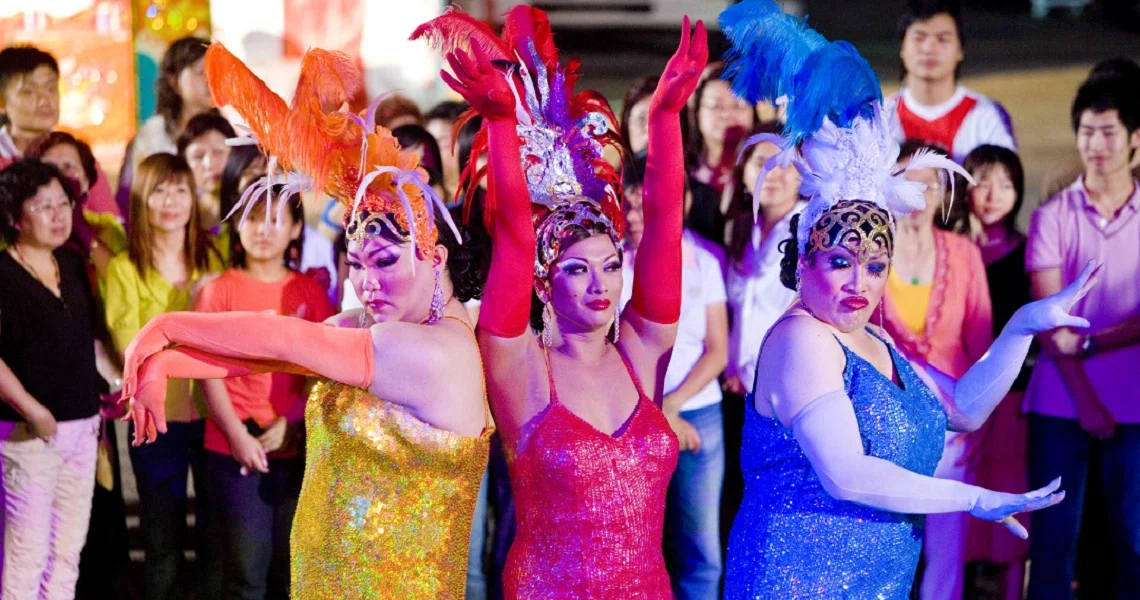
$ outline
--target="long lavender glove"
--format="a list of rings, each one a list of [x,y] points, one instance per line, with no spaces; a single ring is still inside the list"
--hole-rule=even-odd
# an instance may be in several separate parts
[[[1087,328],[1090,323],[1085,319],[1071,315],[1069,311],[1095,284],[1100,265],[1090,261],[1078,278],[1061,292],[1021,307],[1010,320],[984,356],[969,369],[963,377],[956,382],[928,370],[945,396],[954,399],[950,416],[952,429],[975,430],[982,425],[1008,392],[1020,372],[1034,335],[1060,327]]]
[[[1056,504],[1064,498],[1064,492],[1058,492],[1060,478],[1046,487],[1026,494],[1010,494],[993,491],[951,480],[925,476],[908,470],[884,459],[865,455],[853,406],[847,394],[841,390],[824,395],[809,403],[793,419],[792,428],[798,442],[808,458],[824,489],[835,498],[897,513],[926,514],[965,511],[981,519],[1000,522],[1021,539],[1027,538],[1026,529],[1012,517],[1015,513],[1035,511]]]

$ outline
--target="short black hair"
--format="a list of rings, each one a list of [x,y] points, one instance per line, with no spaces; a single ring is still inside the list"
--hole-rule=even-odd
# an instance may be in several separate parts
[[[647,162],[647,152],[643,152],[630,156],[624,162],[622,172],[622,186],[623,190],[643,187],[645,173]]]
[[[228,215],[241,196],[245,189],[240,186],[242,177],[251,164],[264,157],[258,147],[254,145],[241,145],[231,148],[224,166],[219,186],[219,197],[222,215]]]
[[[463,113],[469,109],[468,103],[457,101],[443,101],[431,108],[424,117],[424,123],[435,120],[444,120],[453,123],[457,121]]]
[[[957,0],[908,0],[905,5],[898,21],[897,28],[900,41],[905,40],[908,31],[916,22],[925,21],[941,14],[949,16],[955,24],[960,45],[964,48],[966,39],[964,30],[960,4]],[[905,78],[907,74],[905,66],[900,59],[900,66],[901,78]],[[955,81],[960,77],[961,61],[955,69]]]
[[[14,227],[22,218],[24,204],[36,195],[39,189],[55,180],[59,183],[73,206],[77,200],[76,190],[67,177],[55,166],[33,158],[23,158],[0,170],[0,240],[10,246],[15,242],[20,232]]]
[[[34,71],[41,66],[48,66],[55,74],[59,75],[59,66],[53,55],[34,46],[28,45],[13,45],[0,50],[0,94],[4,91],[13,80]]]
[[[435,138],[422,126],[414,124],[408,124],[396,128],[391,132],[401,147],[406,150],[418,145],[423,147],[422,157],[419,164],[429,173],[429,185],[436,185],[442,183],[443,171],[441,151]]]
[[[1122,123],[1130,135],[1140,128],[1140,110],[1132,96],[1135,90],[1129,90],[1129,79],[1120,76],[1090,79],[1081,85],[1071,106],[1071,122],[1074,132],[1078,130],[1082,115],[1087,111],[1102,113],[1112,110],[1116,110]]]
[[[1140,82],[1140,63],[1130,58],[1124,57],[1111,57],[1113,58],[1104,59],[1095,64],[1089,73],[1088,78],[1090,80],[1108,77],[1122,77],[1129,78],[1133,81]]]
[[[210,131],[216,131],[222,134],[226,139],[236,137],[236,133],[229,121],[216,109],[212,109],[193,116],[188,122],[182,134],[178,137],[177,144],[178,155],[185,158],[186,147],[195,139]]]
[[[88,181],[89,188],[94,188],[98,178],[98,170],[96,160],[89,145],[85,142],[63,131],[54,131],[40,137],[34,141],[25,154],[28,157],[41,159],[45,153],[56,146],[69,145],[75,149],[80,160],[81,166]]]

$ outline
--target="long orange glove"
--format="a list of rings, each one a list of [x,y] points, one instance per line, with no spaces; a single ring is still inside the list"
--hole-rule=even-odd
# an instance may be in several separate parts
[[[139,369],[147,359],[174,344],[195,349],[227,359],[237,359],[263,365],[274,364],[276,370],[316,375],[365,389],[371,386],[373,375],[373,341],[369,330],[332,327],[298,318],[261,313],[243,312],[209,313],[176,312],[159,315],[141,329],[126,350],[122,399],[129,399],[137,394]],[[164,415],[164,399],[148,397],[144,408],[156,417]],[[158,432],[166,432],[165,418],[156,418],[154,425]]]
[[[159,432],[166,432],[165,415],[164,411],[168,379],[225,379],[263,373],[284,372],[310,376],[315,374],[292,364],[276,361],[256,361],[222,357],[184,346],[163,350],[145,360],[138,373],[136,386],[130,399],[130,409],[124,420],[135,421],[134,445],[138,446],[144,441],[153,442]]]

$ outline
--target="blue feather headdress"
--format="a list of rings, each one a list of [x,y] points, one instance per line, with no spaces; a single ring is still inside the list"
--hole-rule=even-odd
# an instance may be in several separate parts
[[[830,42],[803,21],[787,14],[772,0],[745,0],[722,11],[719,22],[732,47],[726,56],[725,76],[736,94],[752,103],[766,100],[786,104],[786,121],[783,135],[763,134],[749,138],[744,148],[760,142],[772,142],[782,150],[767,161],[759,181],[767,171],[780,166],[794,165],[802,176],[800,194],[810,199],[799,221],[798,241],[803,255],[811,228],[825,212],[842,200],[860,200],[872,202],[886,210],[893,218],[925,207],[925,185],[907,180],[896,166],[900,148],[890,134],[888,115],[882,107],[881,85],[867,61],[848,42]],[[928,168],[944,169],[971,178],[959,165],[940,155],[921,151],[912,157],[905,170]]]

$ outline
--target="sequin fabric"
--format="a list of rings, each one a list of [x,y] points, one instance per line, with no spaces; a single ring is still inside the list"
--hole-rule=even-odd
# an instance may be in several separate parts
[[[522,449],[508,449],[507,455],[516,504],[517,534],[509,553],[503,577],[506,599],[669,599],[673,598],[662,552],[662,541],[666,492],[678,458],[678,442],[660,409],[646,396],[631,370],[640,398],[628,422],[612,436],[600,431],[559,403],[553,387],[550,405],[535,417]]]
[[[919,560],[924,526],[923,516],[887,512],[833,498],[824,489],[793,434],[775,420],[757,413],[750,396],[747,403],[741,461],[746,483],[745,497],[730,534],[725,593],[726,600],[788,598],[907,599]],[[931,476],[942,454],[947,418],[941,405],[901,356],[892,347],[890,351],[903,388],[878,372],[875,367],[844,346],[847,363],[843,374],[847,392],[854,405],[865,454],[885,459],[920,474]]]
[[[475,438],[439,429],[419,420],[403,407],[384,401],[360,389],[322,379],[313,390],[306,408],[307,446],[306,469],[291,536],[292,568],[292,598],[297,599],[464,599],[470,529],[482,475],[487,465],[491,427]]]

